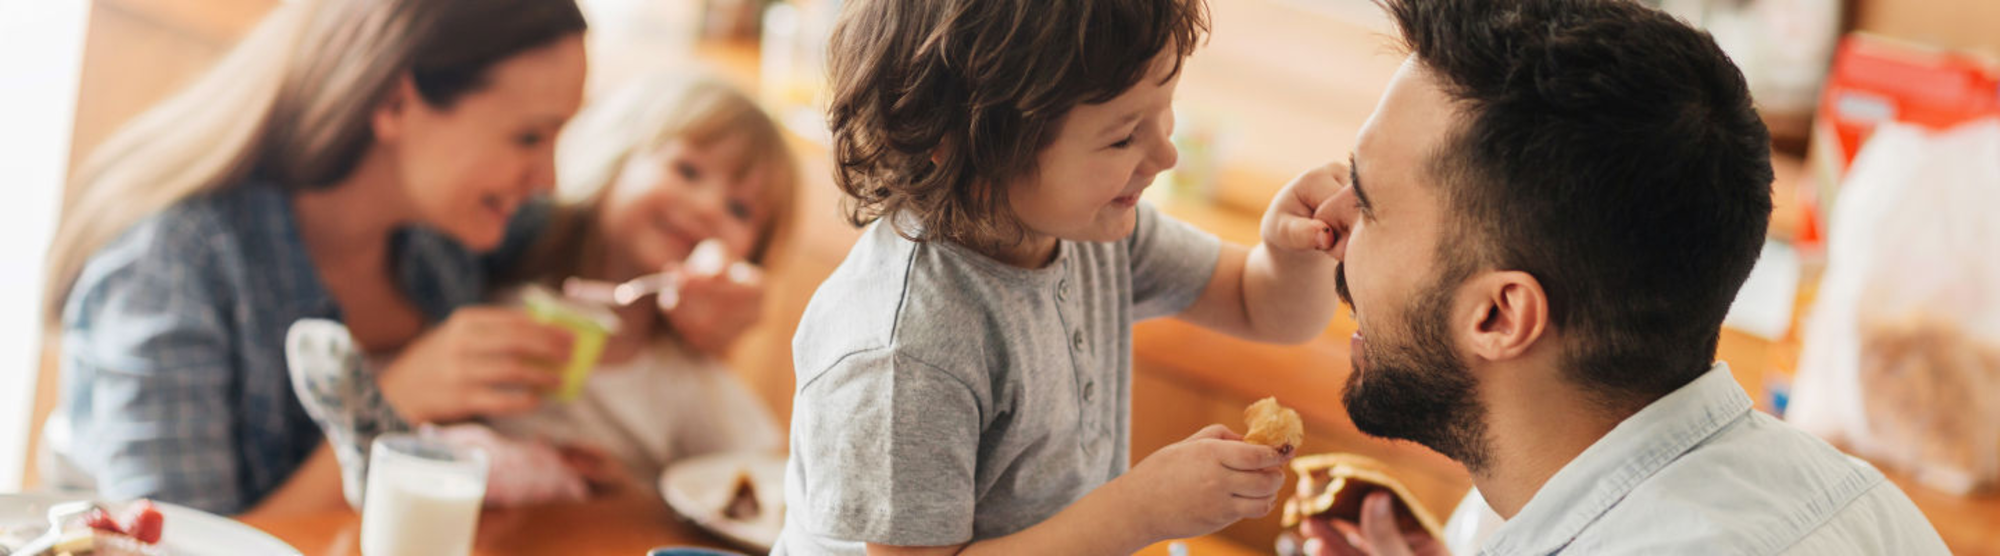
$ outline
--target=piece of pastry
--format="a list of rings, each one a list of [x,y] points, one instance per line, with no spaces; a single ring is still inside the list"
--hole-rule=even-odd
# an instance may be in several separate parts
[[[1366,497],[1376,491],[1390,491],[1397,500],[1396,513],[1399,530],[1421,528],[1435,538],[1443,540],[1441,525],[1433,515],[1422,506],[1404,485],[1387,472],[1387,467],[1375,459],[1353,454],[1332,453],[1303,456],[1294,460],[1291,465],[1299,478],[1296,495],[1286,501],[1282,524],[1288,528],[1296,526],[1306,517],[1335,518],[1358,524]]]
[[[1274,397],[1267,397],[1249,406],[1244,413],[1248,429],[1245,435],[1244,441],[1276,448],[1282,453],[1289,454],[1301,445],[1304,438],[1303,425],[1296,411],[1279,405]]]
[[[762,511],[753,482],[747,470],[737,472],[732,489],[732,494],[728,504],[723,508],[723,515],[730,519],[740,521],[751,521],[757,519]]]
[[[159,556],[165,554],[165,549],[159,545],[164,528],[164,516],[151,501],[142,499],[127,505],[118,516],[100,507],[81,519],[84,528],[57,545],[51,552],[95,556]]]

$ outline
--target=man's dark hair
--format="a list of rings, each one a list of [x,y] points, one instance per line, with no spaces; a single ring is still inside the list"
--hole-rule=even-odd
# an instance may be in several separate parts
[[[1035,173],[1037,155],[1054,137],[1062,118],[1080,103],[1106,103],[1144,79],[1157,54],[1173,56],[1176,70],[1208,28],[1205,0],[859,0],[846,5],[829,43],[830,121],[836,166],[835,181],[847,196],[847,217],[858,226],[885,216],[904,236],[919,240],[944,239],[979,248],[1012,246],[1024,233],[1008,204],[1006,185]]]
[[[1454,219],[1446,266],[1518,270],[1533,274],[1547,293],[1552,325],[1571,340],[1562,358],[1565,377],[1589,390],[1608,410],[1632,410],[1688,383],[1711,367],[1722,321],[1759,254],[1772,208],[1769,138],[1739,70],[1707,34],[1632,0],[1378,0],[1396,21],[1407,49],[1455,102],[1460,116],[1445,145],[1431,157],[1430,170]]]

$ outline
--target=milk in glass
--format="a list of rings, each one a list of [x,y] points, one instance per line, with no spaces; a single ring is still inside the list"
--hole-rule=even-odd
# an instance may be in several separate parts
[[[377,441],[372,450],[363,508],[361,547],[364,556],[392,556],[415,555],[457,556],[469,554],[483,499],[486,465],[484,455],[473,449],[448,447],[435,440],[406,435],[388,435]]]

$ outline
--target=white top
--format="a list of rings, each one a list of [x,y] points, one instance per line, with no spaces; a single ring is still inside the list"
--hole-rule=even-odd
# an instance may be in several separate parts
[[[490,421],[495,430],[509,437],[534,439],[560,444],[583,444],[600,449],[624,465],[636,484],[652,490],[665,467],[671,462],[701,454],[738,451],[776,452],[782,448],[782,439],[772,413],[730,370],[713,358],[691,353],[674,342],[655,342],[630,360],[616,365],[600,365],[593,370],[577,400],[565,403],[551,401],[533,414]]]

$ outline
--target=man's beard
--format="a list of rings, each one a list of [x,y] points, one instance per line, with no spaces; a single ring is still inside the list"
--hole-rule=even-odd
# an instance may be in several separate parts
[[[1372,436],[1413,441],[1454,459],[1477,474],[1488,462],[1489,452],[1485,439],[1484,409],[1476,394],[1476,380],[1451,347],[1447,325],[1452,286],[1460,282],[1466,273],[1448,272],[1440,274],[1442,279],[1418,295],[1405,320],[1398,334],[1384,334],[1382,330],[1365,330],[1361,347],[1365,353],[1353,354],[1354,367],[1343,388],[1343,400],[1350,418],[1361,432]],[[1353,308],[1352,298],[1347,290],[1343,265],[1337,275],[1337,292]]]

